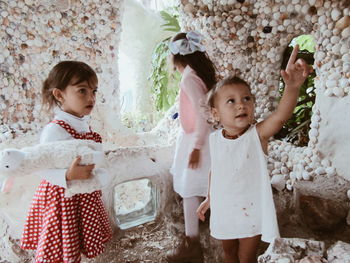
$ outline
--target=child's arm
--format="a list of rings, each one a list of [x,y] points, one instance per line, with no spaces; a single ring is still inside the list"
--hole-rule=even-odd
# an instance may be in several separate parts
[[[195,141],[194,148],[190,154],[189,159],[188,168],[195,169],[199,167],[200,157],[200,152],[201,148],[205,141],[210,129],[210,125],[207,122],[202,111],[202,103],[204,103],[206,99],[206,89],[205,85],[201,79],[193,73],[191,73],[183,79],[182,88],[188,97],[192,104],[192,105],[197,113],[197,118],[195,124]]]
[[[206,211],[210,208],[210,190],[211,176],[211,172],[209,172],[209,178],[208,189],[208,193],[206,199],[201,203],[196,212],[200,220],[203,221],[205,220],[205,215]]]
[[[282,97],[276,111],[270,115],[267,119],[257,124],[257,130],[259,134],[260,139],[264,149],[267,144],[268,139],[275,134],[281,129],[283,125],[291,116],[296,105],[299,94],[300,87],[304,82],[310,72],[309,66],[304,61],[300,59],[296,60],[299,48],[300,46],[296,45],[290,57],[287,65],[286,70],[281,70],[281,74],[283,79],[285,83],[285,89]]]

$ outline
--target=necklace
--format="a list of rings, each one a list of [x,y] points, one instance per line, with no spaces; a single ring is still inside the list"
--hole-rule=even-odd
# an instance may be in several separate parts
[[[231,135],[227,134],[226,130],[224,129],[223,129],[222,133],[224,137],[224,138],[231,139],[236,139],[240,137],[242,135],[249,129],[250,125],[248,125],[247,128],[246,128],[242,131],[239,133],[235,135]]]

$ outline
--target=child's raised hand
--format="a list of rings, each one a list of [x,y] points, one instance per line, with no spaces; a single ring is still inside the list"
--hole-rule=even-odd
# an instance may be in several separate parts
[[[286,70],[281,70],[281,74],[284,81],[286,85],[287,86],[295,88],[300,88],[311,71],[311,68],[307,65],[305,61],[301,59],[296,60],[299,49],[299,45],[296,45],[294,48],[287,65]]]
[[[206,211],[210,208],[210,200],[208,196],[200,205],[197,210],[197,212],[196,210],[197,215],[201,221],[204,221],[205,219],[205,215]]]
[[[95,165],[94,164],[88,165],[80,165],[81,157],[76,157],[78,158],[75,158],[70,167],[67,171],[66,175],[66,179],[69,181],[70,180],[83,180],[88,179],[90,178],[92,174],[92,170],[93,170]]]

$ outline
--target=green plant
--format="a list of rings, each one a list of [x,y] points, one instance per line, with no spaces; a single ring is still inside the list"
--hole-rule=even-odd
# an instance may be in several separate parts
[[[155,102],[156,108],[159,111],[165,111],[173,104],[178,93],[178,84],[180,80],[180,74],[177,72],[169,72],[167,63],[168,55],[169,57],[168,41],[161,41],[156,47],[153,55],[152,64],[152,71],[150,77],[152,84],[152,91]]]
[[[309,140],[308,133],[310,128],[309,126],[311,121],[312,111],[312,106],[314,105],[316,96],[315,92],[314,79],[316,76],[315,72],[312,72],[305,81],[301,88],[296,108],[294,110],[293,115],[285,124],[278,134],[274,136],[277,139],[285,139],[290,142],[298,146],[306,146]],[[315,49],[315,44],[314,40],[312,36],[306,35],[302,35],[292,41],[292,44],[299,44],[300,48],[299,52],[298,57],[303,58],[311,66],[314,62],[313,53]],[[288,47],[284,54],[284,59],[282,63],[282,68],[285,68],[290,55],[292,51],[293,47]],[[281,96],[283,94],[284,86],[282,79],[281,79],[279,91]]]
[[[180,79],[180,73],[169,70],[168,63],[169,51],[168,44],[171,38],[166,38],[159,43],[155,48],[152,59],[152,69],[150,74],[149,79],[152,83],[152,91],[155,104],[157,111],[166,111],[173,104],[178,93],[178,86]],[[178,21],[178,13],[177,8],[172,8],[169,12],[165,11],[161,11],[160,14],[165,22],[162,26],[165,31],[175,32],[175,33],[180,31],[180,27]]]
[[[306,50],[310,53],[314,53],[315,52],[315,48],[316,44],[314,39],[312,35],[301,35],[291,41],[293,42],[291,44],[293,47],[294,45],[293,41],[294,42],[299,45],[301,51],[302,50]]]
[[[160,14],[163,19],[166,23],[162,25],[161,25],[165,31],[176,32],[176,33],[180,31],[181,28],[180,27],[178,20],[179,15],[178,14],[178,8],[176,7],[172,7],[174,8],[169,9],[167,13],[167,11],[160,11]]]
[[[294,109],[293,116],[285,123],[283,127],[275,137],[277,139],[285,139],[290,142],[298,146],[306,146],[309,140],[308,133],[310,128],[309,127],[311,121],[312,111],[312,106],[314,105],[316,96],[315,91],[314,83],[315,73],[311,73],[304,83],[301,88],[296,108]],[[284,85],[281,85],[279,90],[281,95],[284,89]]]

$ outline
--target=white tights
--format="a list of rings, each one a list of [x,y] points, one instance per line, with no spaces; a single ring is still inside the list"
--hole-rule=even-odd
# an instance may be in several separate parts
[[[203,198],[198,196],[193,196],[195,197],[184,198],[183,201],[184,214],[185,226],[185,230],[186,236],[191,237],[197,237],[199,234],[199,220],[197,216],[196,211],[200,204]]]

